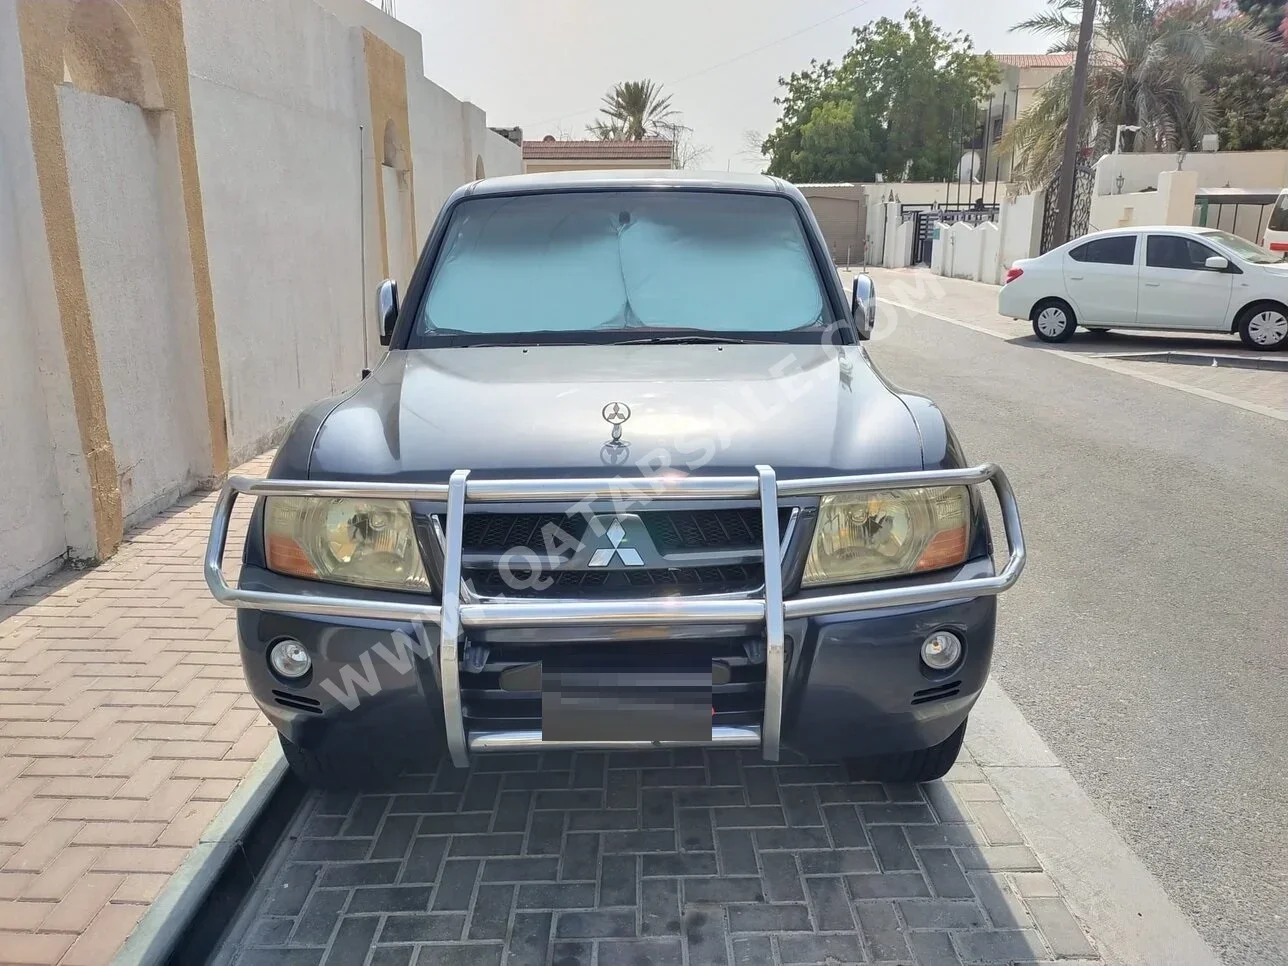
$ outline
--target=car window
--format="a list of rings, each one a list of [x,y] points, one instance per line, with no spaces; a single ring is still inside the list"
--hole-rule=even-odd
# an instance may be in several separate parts
[[[1150,267],[1184,270],[1204,270],[1206,258],[1220,254],[1207,246],[1190,238],[1168,235],[1149,235],[1147,241],[1146,264]]]
[[[1281,191],[1271,212],[1267,226],[1268,230],[1279,231],[1288,231],[1288,190]]]
[[[777,333],[822,327],[833,321],[825,289],[795,205],[784,197],[726,192],[629,190],[540,193],[467,199],[454,208],[417,319],[412,344],[445,332],[456,335],[615,333],[662,329],[695,329],[717,333]]]
[[[1105,237],[1092,240],[1070,250],[1069,256],[1078,262],[1122,265],[1133,265],[1135,260],[1136,236],[1131,234]]]
[[[1244,260],[1257,264],[1278,264],[1284,260],[1283,253],[1272,253],[1261,247],[1247,240],[1224,231],[1216,230],[1210,230],[1200,233],[1205,237],[1219,243]]]

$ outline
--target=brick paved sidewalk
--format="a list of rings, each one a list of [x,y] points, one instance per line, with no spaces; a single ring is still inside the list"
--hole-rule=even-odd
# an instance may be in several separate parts
[[[1114,358],[1123,355],[1162,355],[1170,352],[1207,353],[1262,361],[1269,355],[1282,358],[1283,353],[1265,354],[1244,348],[1237,337],[1214,334],[1117,330],[1103,335],[1079,330],[1071,341],[1050,346],[1037,341],[1028,322],[1001,317],[997,312],[997,286],[933,275],[923,269],[868,269],[876,282],[879,296],[932,314],[957,319],[996,337],[1031,348],[1076,356],[1094,357],[1097,365],[1126,374],[1202,392],[1210,392],[1288,419],[1288,372],[1222,366],[1212,367],[1172,362]],[[898,317],[898,309],[888,305],[878,313],[878,328],[884,311],[886,321]],[[848,286],[851,272],[841,272]]]
[[[62,571],[0,604],[0,964],[91,966],[108,962],[270,740],[273,732],[246,692],[234,639],[232,610],[216,605],[205,588],[201,566],[215,494],[192,496],[129,536],[116,557],[91,571]],[[229,547],[240,547],[250,506],[243,500]],[[263,476],[270,462],[266,455],[239,468],[238,472]]]
[[[966,751],[946,781],[918,787],[851,782],[843,765],[766,765],[755,752],[687,750],[653,752],[481,756],[469,773],[445,763],[434,773],[405,775],[383,792],[315,794],[305,801],[278,869],[257,890],[258,909],[236,948],[227,948],[220,963],[241,966],[610,966],[776,966],[780,964],[898,963],[943,966],[964,963],[1100,962],[1098,954],[980,769]]]

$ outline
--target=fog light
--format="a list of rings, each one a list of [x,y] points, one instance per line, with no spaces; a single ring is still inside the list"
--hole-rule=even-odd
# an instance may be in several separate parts
[[[962,643],[959,637],[952,632],[940,630],[927,637],[921,646],[921,656],[923,661],[929,668],[939,671],[949,669],[958,662],[962,653]]]
[[[302,644],[296,640],[284,639],[272,645],[269,654],[270,663],[275,670],[285,678],[298,678],[308,673],[311,667],[311,658]]]

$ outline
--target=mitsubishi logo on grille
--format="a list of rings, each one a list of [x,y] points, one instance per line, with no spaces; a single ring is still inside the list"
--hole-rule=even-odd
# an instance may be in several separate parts
[[[638,550],[622,544],[627,543],[627,533],[620,518],[614,517],[602,536],[610,545],[598,548],[594,551],[587,565],[591,568],[604,568],[610,566],[616,557],[621,565],[627,567],[643,567],[644,562]]]

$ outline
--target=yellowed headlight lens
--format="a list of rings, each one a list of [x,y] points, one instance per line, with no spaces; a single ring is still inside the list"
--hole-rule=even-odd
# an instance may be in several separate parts
[[[422,591],[429,588],[407,503],[389,500],[318,499],[301,497],[276,497],[265,500],[265,542],[268,567],[277,572],[314,579],[390,589]]]
[[[968,551],[970,520],[969,492],[966,487],[936,487],[834,494],[821,498],[819,517],[802,581],[805,586],[854,582],[939,569],[963,563]]]

